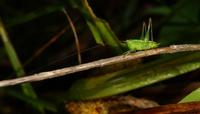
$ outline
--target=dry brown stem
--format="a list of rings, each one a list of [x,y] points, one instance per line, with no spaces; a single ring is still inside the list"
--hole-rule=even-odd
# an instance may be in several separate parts
[[[94,68],[103,67],[107,65],[110,65],[118,63],[136,59],[150,56],[155,55],[171,53],[174,53],[188,51],[200,51],[200,44],[184,44],[182,45],[172,45],[168,47],[156,48],[148,50],[142,51],[137,52],[123,55],[113,57],[99,60],[91,62],[78,65],[64,68],[59,69],[45,72],[43,72],[27,76],[13,79],[5,80],[0,81],[0,87],[2,87],[20,84],[29,82],[33,82],[40,81],[53,78],[64,76],[68,74],[72,74],[73,73],[82,71]]]

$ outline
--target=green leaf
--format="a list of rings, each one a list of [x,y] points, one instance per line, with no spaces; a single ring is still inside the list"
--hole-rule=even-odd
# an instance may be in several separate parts
[[[114,53],[119,54],[123,53],[123,49],[120,42],[115,34],[112,30],[109,25],[105,20],[98,18],[95,14],[87,1],[88,0],[74,0],[76,1],[71,0],[71,3],[74,7],[79,9],[79,10],[82,14],[85,19],[88,26],[93,35],[96,42],[97,43],[103,45],[105,44],[109,46],[114,52]]]
[[[10,41],[7,33],[5,29],[1,20],[0,18],[0,33],[2,40],[4,44],[4,46],[9,58],[14,70],[15,70],[16,73],[18,77],[20,77],[26,74],[25,73],[25,72],[15,51]],[[32,98],[36,98],[36,95],[34,91],[31,86],[32,85],[27,84],[23,84],[22,86],[24,93],[28,95],[34,97]]]
[[[191,102],[196,101],[200,101],[200,88],[199,88],[195,90],[183,98],[179,103]]]
[[[99,32],[97,27],[91,22],[87,20],[86,21],[86,22],[88,26],[94,37],[97,44],[104,45],[104,43],[101,37],[101,34]]]
[[[119,71],[101,76],[89,78],[81,79],[74,83],[66,95],[67,99],[71,99],[80,100],[99,98],[103,97],[110,96],[122,93],[139,88],[152,84],[171,78],[175,77],[190,71],[195,70],[200,68],[200,53],[197,53],[193,54],[183,55],[181,56],[168,58],[166,59],[157,60],[156,62],[152,62],[144,65],[139,66],[135,68],[131,68],[126,70]]]
[[[98,18],[97,17],[94,21],[95,24],[98,29],[98,31],[101,36],[101,38],[105,43],[106,44],[116,53],[118,54],[122,54],[123,52],[122,46],[121,46],[120,42],[115,34],[112,30],[109,25],[105,20]]]

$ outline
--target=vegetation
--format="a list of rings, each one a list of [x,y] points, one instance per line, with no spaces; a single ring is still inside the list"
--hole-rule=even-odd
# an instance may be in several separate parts
[[[130,50],[135,52],[153,48],[168,46],[174,44],[199,44],[200,26],[200,8],[198,0],[176,0],[172,1],[162,0],[152,0],[148,1],[142,0],[130,0],[122,1],[118,0],[100,1],[85,0],[45,1],[24,0],[16,1],[0,0],[0,6],[1,12],[0,19],[0,36],[1,40],[0,49],[0,79],[3,80],[15,78],[46,71],[77,65],[81,61],[84,63],[123,54],[130,54],[126,52]],[[155,101],[160,104],[180,103],[200,100],[198,87],[200,86],[199,80],[200,56],[200,52],[181,52],[181,53],[161,55],[137,59],[131,62],[130,61],[108,66],[98,69],[93,69],[73,74],[67,76],[33,83],[29,83],[13,86],[0,88],[0,113],[7,114],[29,113],[33,114],[38,113],[63,114],[67,113],[64,108],[64,103],[73,100],[86,100],[103,98],[118,95],[128,95],[147,98]],[[153,23],[148,24],[147,30],[142,24],[149,21],[150,17]],[[144,46],[147,40],[148,46]],[[157,46],[149,46],[152,43]]]

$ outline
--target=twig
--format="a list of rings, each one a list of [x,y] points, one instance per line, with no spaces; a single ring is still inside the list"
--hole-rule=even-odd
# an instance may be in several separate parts
[[[12,79],[0,81],[0,87],[2,87],[20,84],[23,83],[40,81],[53,78],[64,76],[68,74],[69,74],[86,70],[94,68],[103,67],[107,65],[110,65],[118,63],[136,59],[150,56],[155,55],[171,53],[174,53],[188,51],[200,51],[200,44],[184,44],[182,45],[172,45],[168,47],[157,48],[144,51],[141,51],[124,55],[117,56],[109,58],[99,60],[88,63],[78,65],[64,68],[40,73],[27,76],[14,79]]]
[[[74,33],[75,42],[77,50],[77,55],[79,64],[81,64],[82,60],[81,61],[81,56],[80,45],[78,44],[80,44],[78,39],[78,35],[77,34],[76,29],[69,15],[65,9],[63,7],[63,11],[67,18],[72,29],[73,35]]]

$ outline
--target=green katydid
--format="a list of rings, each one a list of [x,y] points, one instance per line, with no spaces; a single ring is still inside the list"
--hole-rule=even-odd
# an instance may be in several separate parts
[[[153,41],[152,25],[152,21],[150,17],[147,30],[146,29],[146,25],[147,24],[143,23],[142,33],[140,39],[130,39],[125,41],[126,44],[130,52],[131,51],[136,51],[145,50],[158,47],[159,43]]]

